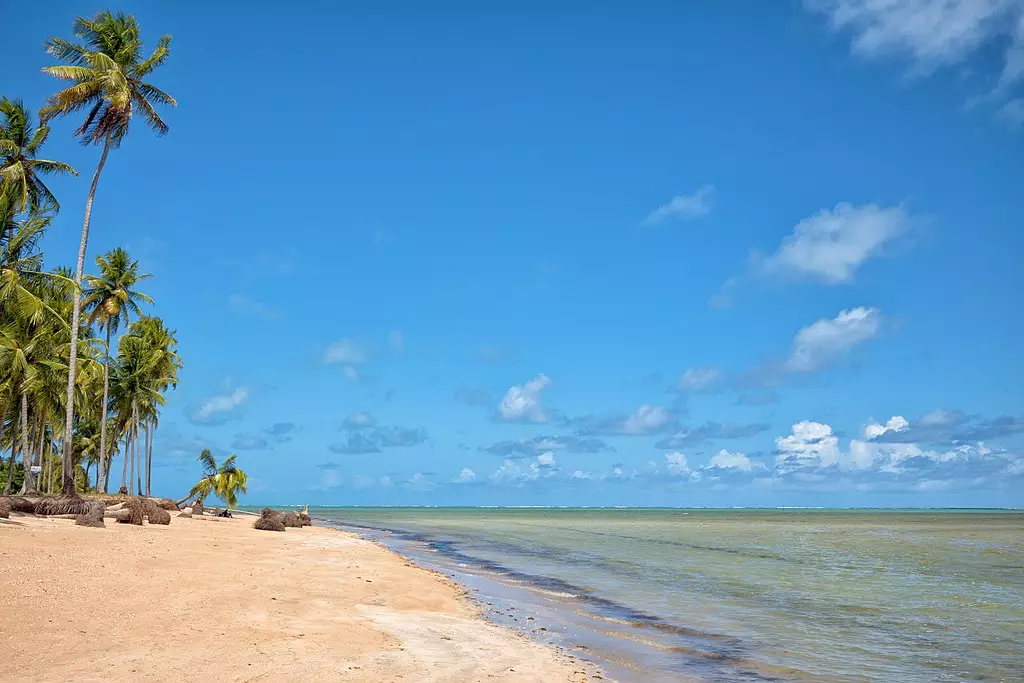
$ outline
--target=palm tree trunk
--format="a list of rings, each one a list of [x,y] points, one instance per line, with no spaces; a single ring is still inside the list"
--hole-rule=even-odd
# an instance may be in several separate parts
[[[101,413],[101,431],[100,454],[97,473],[97,491],[100,491],[99,487],[99,483],[104,474],[106,449],[106,438],[107,418],[109,395],[109,366],[110,354],[111,322],[109,318],[106,327],[106,344],[104,358],[104,387],[100,415]],[[102,493],[106,493],[106,487],[104,486]]]
[[[130,428],[126,430],[124,450],[122,454],[123,458],[121,486],[119,490],[127,490],[127,478],[129,457],[130,453],[131,432]]]
[[[90,226],[93,203],[101,172],[106,162],[111,142],[111,134],[107,133],[102,154],[93,177],[86,203],[75,277],[76,286],[73,291],[73,301],[69,358],[69,375],[66,399],[66,407],[65,438],[62,461],[63,468],[62,477],[62,492],[66,497],[75,495],[75,478],[72,469],[73,446],[72,439],[74,420],[74,401],[78,339],[81,311],[81,287]]]
[[[151,496],[151,478],[152,456],[152,451],[153,435],[151,425],[147,424],[146,429],[146,496]]]
[[[142,486],[142,445],[140,435],[140,426],[138,409],[136,404],[133,408],[135,425],[136,439],[135,456],[136,462],[137,490],[137,495],[142,495],[143,491]]]
[[[4,495],[9,494],[11,489],[13,474],[15,452],[16,450],[14,441],[12,438],[11,451],[8,466],[8,473],[4,491]],[[2,442],[4,431],[4,425],[6,416],[0,411],[0,442]],[[15,426],[12,422],[12,428]]]
[[[30,455],[33,466],[37,463],[40,468],[40,473],[42,470],[42,454],[45,429],[45,424],[41,416],[37,414],[32,418],[39,436],[35,446]],[[38,492],[38,477],[33,475],[31,483],[31,488],[27,490],[27,493],[34,494]]]
[[[134,420],[130,417],[128,428],[131,435],[131,442],[126,456],[130,462],[129,470],[128,491],[129,495],[134,495],[135,491],[135,468],[136,460],[134,454],[134,449],[137,438],[134,428]]]
[[[22,495],[30,491],[35,491],[34,476],[31,472],[32,456],[29,447],[28,420],[28,406],[27,393],[23,390],[21,393],[20,405],[21,437],[21,448],[23,465],[25,474],[21,491]]]

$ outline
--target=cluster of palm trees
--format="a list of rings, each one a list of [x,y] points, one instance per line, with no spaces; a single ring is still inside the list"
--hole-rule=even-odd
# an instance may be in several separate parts
[[[175,105],[173,98],[144,80],[169,57],[170,36],[161,37],[149,57],[144,58],[139,28],[133,16],[106,11],[74,22],[75,41],[50,37],[46,51],[63,64],[44,67],[43,72],[69,83],[50,97],[39,113],[39,125],[23,102],[0,96],[0,454],[11,451],[0,469],[3,492],[12,492],[20,479],[21,493],[46,492],[72,496],[83,490],[108,491],[112,457],[122,452],[121,489],[129,493],[150,494],[153,436],[167,389],[176,386],[180,363],[175,335],[160,318],[144,315],[139,305],[153,302],[135,288],[148,277],[124,249],[118,248],[96,258],[97,273],[86,276],[84,270],[93,203],[100,177],[110,151],[122,143],[134,118],[141,117],[158,135],[168,131],[154,105]],[[41,157],[53,119],[84,112],[84,119],[73,134],[83,143],[103,148],[88,193],[76,267],[45,270],[40,242],[61,206],[46,184],[47,175],[78,175],[70,165]],[[123,331],[114,350],[112,335]],[[95,483],[91,485],[91,466],[95,465]]]

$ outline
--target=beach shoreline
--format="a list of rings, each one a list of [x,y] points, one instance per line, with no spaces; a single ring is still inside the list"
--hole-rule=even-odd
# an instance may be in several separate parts
[[[174,518],[169,526],[107,524],[106,529],[77,528],[72,521],[15,514],[0,523],[0,570],[7,579],[0,588],[4,618],[0,623],[0,658],[8,675],[18,680],[167,680],[198,675],[213,680],[477,681],[496,679],[514,681],[592,681],[600,675],[593,665],[487,620],[463,587],[437,571],[422,567],[394,551],[355,534],[324,526],[289,529],[284,533],[253,530],[251,518]]]

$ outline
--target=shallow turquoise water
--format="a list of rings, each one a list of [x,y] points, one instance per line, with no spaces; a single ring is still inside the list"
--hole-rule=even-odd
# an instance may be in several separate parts
[[[589,657],[608,663],[619,677],[640,680],[774,681],[1024,681],[1024,513],[989,511],[510,509],[406,508],[317,508],[312,515],[359,526],[441,566],[514,587],[529,598],[540,620],[559,621],[570,646],[585,646]]]

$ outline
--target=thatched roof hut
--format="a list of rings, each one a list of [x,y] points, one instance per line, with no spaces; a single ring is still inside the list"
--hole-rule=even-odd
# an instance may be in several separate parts
[[[96,500],[88,501],[86,512],[78,515],[75,519],[75,525],[96,528],[105,528],[104,518],[105,508],[103,502]]]

